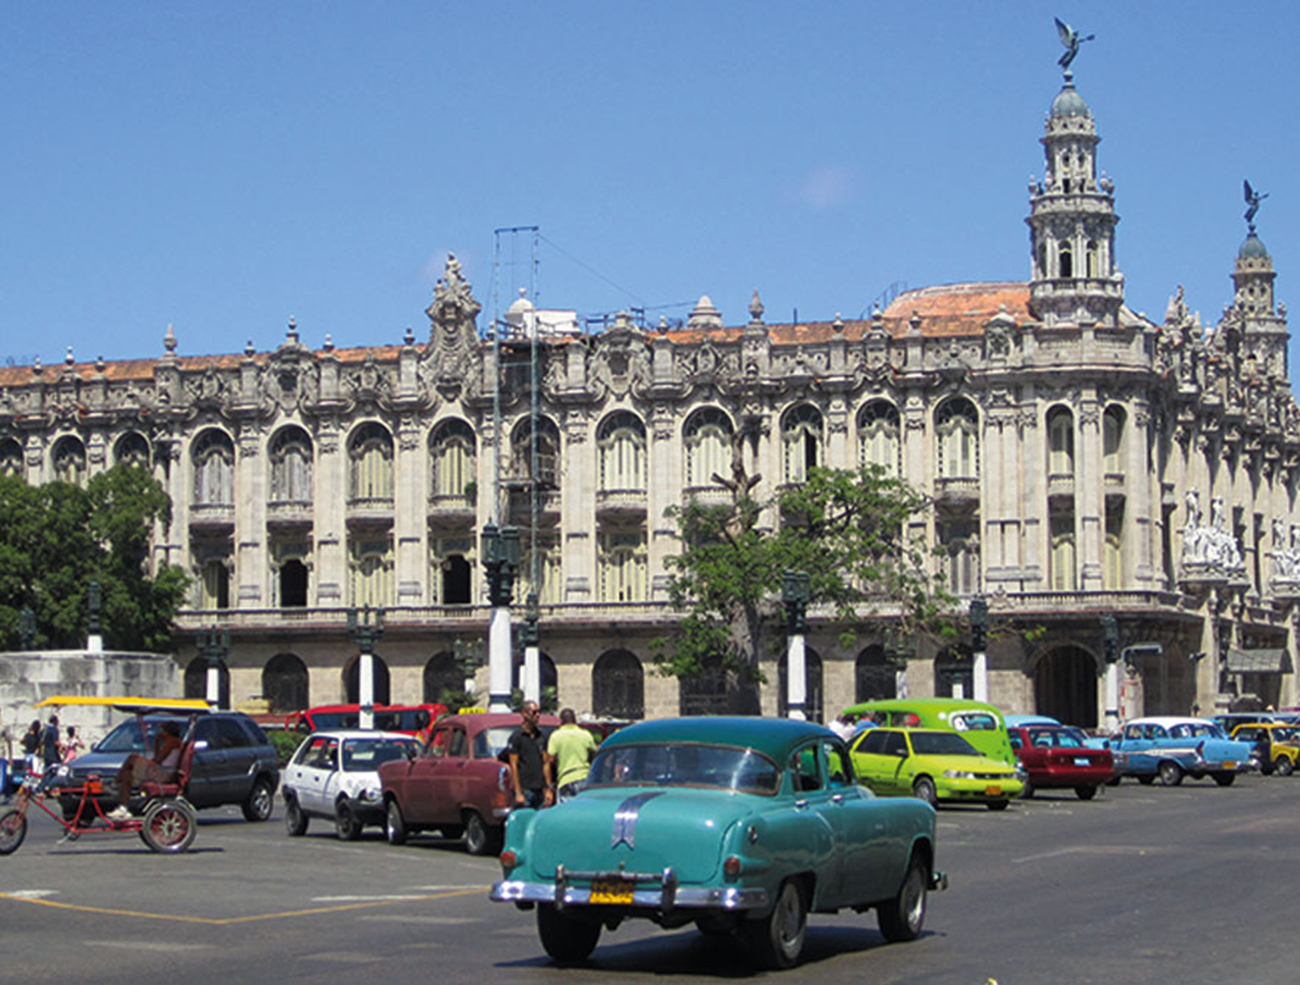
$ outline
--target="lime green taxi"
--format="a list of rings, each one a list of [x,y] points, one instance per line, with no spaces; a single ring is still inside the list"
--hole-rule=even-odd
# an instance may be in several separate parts
[[[940,801],[983,803],[991,810],[1004,810],[1011,799],[1022,795],[1023,782],[1015,768],[1000,760],[982,754],[961,735],[953,731],[899,728],[871,728],[857,736],[850,747],[852,762],[860,780],[880,796],[914,796],[933,805]]]

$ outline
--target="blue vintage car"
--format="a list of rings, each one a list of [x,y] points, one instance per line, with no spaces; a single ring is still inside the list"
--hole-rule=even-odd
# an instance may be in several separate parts
[[[536,909],[539,934],[547,954],[560,963],[585,960],[595,948],[602,926],[613,928],[625,918],[647,918],[668,929],[695,923],[705,934],[741,933],[762,965],[780,968],[794,966],[803,950],[807,913],[876,909],[882,934],[891,941],[913,940],[922,930],[928,890],[946,887],[946,878],[935,870],[935,811],[926,803],[911,799],[878,799],[856,782],[845,744],[829,730],[815,724],[782,719],[712,717],[655,720],[626,728],[606,738],[592,764],[589,785],[578,797],[545,811],[519,810],[510,815],[501,859],[504,877],[490,892],[493,900]]]
[[[1110,740],[1117,777],[1132,776],[1149,785],[1158,776],[1164,785],[1178,785],[1186,774],[1197,780],[1210,775],[1221,786],[1232,785],[1237,774],[1256,768],[1252,743],[1229,740],[1218,725],[1207,719],[1177,716],[1155,716],[1129,720],[1116,738]]]

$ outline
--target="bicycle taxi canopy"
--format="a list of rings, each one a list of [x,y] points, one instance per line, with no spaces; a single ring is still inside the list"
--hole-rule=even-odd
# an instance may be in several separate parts
[[[117,697],[96,697],[88,696],[56,695],[44,699],[36,704],[34,708],[57,707],[111,707],[118,711],[141,714],[174,712],[173,713],[205,714],[211,710],[209,703],[201,699],[149,698],[125,696]]]

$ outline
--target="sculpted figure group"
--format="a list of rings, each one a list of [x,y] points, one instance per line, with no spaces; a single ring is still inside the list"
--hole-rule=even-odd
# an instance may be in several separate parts
[[[1211,499],[1211,513],[1209,523],[1203,523],[1198,491],[1190,488],[1185,495],[1186,521],[1183,530],[1182,564],[1224,569],[1228,572],[1244,571],[1244,560],[1237,540],[1227,529],[1222,496]]]

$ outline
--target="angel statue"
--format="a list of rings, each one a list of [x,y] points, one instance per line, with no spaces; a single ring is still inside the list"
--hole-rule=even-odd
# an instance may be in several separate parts
[[[1251,233],[1255,231],[1253,220],[1257,212],[1262,199],[1268,197],[1268,193],[1258,193],[1253,189],[1248,180],[1243,180],[1244,196],[1247,207],[1244,217]]]
[[[1067,49],[1058,62],[1063,70],[1068,70],[1071,63],[1078,53],[1081,43],[1088,41],[1095,40],[1095,35],[1089,35],[1085,37],[1080,37],[1079,33],[1058,18],[1054,18],[1057,29],[1062,43]]]

